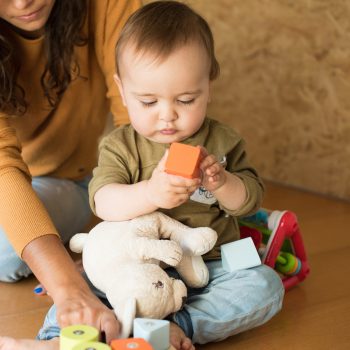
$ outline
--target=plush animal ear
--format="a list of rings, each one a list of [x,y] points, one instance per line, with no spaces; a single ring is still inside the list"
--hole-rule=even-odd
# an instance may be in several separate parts
[[[81,253],[83,251],[83,247],[85,243],[86,239],[88,235],[87,233],[76,233],[71,239],[69,243],[70,250],[77,253]]]
[[[114,311],[118,319],[122,326],[122,329],[119,337],[122,338],[128,338],[129,336],[132,332],[133,326],[133,322],[136,316],[136,299],[131,297],[124,301],[120,302],[117,304],[112,305],[114,309]]]

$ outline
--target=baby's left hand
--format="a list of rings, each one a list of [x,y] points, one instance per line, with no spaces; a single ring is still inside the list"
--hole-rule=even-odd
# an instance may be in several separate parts
[[[200,165],[200,169],[202,173],[202,181],[201,185],[208,191],[212,192],[218,189],[225,184],[226,180],[226,175],[225,170],[213,154],[208,154],[207,150],[203,147],[201,147],[202,159]]]

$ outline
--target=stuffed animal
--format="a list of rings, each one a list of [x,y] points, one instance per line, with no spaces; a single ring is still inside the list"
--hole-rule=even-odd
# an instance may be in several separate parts
[[[187,297],[187,290],[185,284],[180,280],[170,278],[160,266],[161,262],[176,268],[183,281],[190,287],[204,287],[208,282],[209,274],[206,266],[201,256],[213,248],[217,238],[216,232],[208,227],[191,228],[159,212],[154,212],[131,220],[118,222],[101,222],[92,229],[89,234],[83,233],[76,234],[70,241],[70,249],[75,252],[82,252],[83,264],[86,274],[95,287],[105,293],[117,316],[122,325],[121,337],[128,337],[132,330],[133,318],[138,317],[162,319],[168,315],[181,309]]]

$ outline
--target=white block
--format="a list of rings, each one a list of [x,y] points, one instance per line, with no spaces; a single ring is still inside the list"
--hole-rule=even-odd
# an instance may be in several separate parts
[[[242,239],[229,243],[225,244],[221,246],[221,251],[222,261],[223,267],[226,271],[231,272],[242,269],[245,269],[261,265],[261,261],[258,253],[256,249],[253,241],[251,237],[246,238]]]
[[[141,318],[135,318],[133,325],[133,338],[142,338],[149,342],[152,346],[154,350],[167,350],[170,345],[170,322],[166,320],[161,320]]]

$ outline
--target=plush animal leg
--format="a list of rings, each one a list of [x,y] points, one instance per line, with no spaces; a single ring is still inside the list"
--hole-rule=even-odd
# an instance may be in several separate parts
[[[176,269],[187,286],[195,288],[203,287],[208,284],[209,278],[209,272],[207,267],[201,256],[186,256],[185,254],[180,262],[176,268]]]
[[[181,260],[183,256],[182,248],[180,246],[177,242],[169,240],[164,240],[152,239],[145,237],[139,237],[133,242],[133,246],[129,248],[138,259],[148,262],[154,259],[161,261],[171,266],[177,266]]]
[[[136,316],[136,299],[132,297],[126,300],[116,302],[114,299],[114,293],[108,290],[106,294],[107,298],[110,302],[121,325],[121,331],[118,338],[128,338],[132,332],[133,322]]]
[[[159,212],[156,212],[151,215],[156,215],[159,231],[161,238],[170,239],[179,243],[185,255],[189,255],[198,256],[204,254],[213,248],[217,239],[217,233],[213,229],[206,227],[191,228]]]

